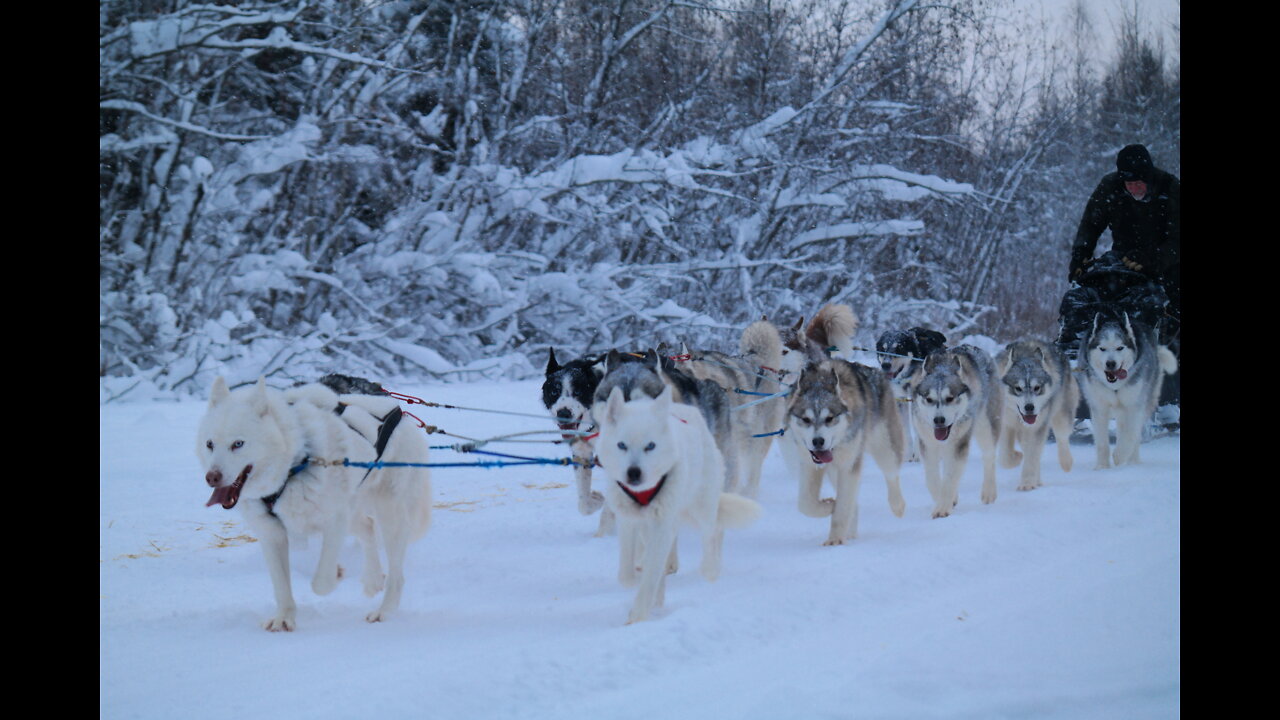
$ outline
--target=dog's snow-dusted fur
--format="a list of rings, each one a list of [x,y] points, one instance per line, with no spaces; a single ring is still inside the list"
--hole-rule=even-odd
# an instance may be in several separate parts
[[[700,571],[707,580],[715,581],[720,573],[724,528],[744,527],[754,521],[762,510],[756,502],[723,491],[723,459],[699,409],[673,401],[673,389],[665,386],[655,399],[640,395],[626,402],[622,387],[613,388],[600,415],[599,459],[609,481],[605,491],[606,502],[618,518],[619,552],[619,580],[625,588],[639,585],[627,624],[647,620],[652,610],[664,604],[666,561],[674,552],[679,524],[693,525],[702,535],[703,549]]]
[[[827,304],[816,313],[802,333],[803,317],[793,326],[778,329],[783,344],[781,366],[787,373],[787,382],[793,382],[805,366],[825,359],[832,353],[839,357],[848,358],[852,352],[851,338],[858,328],[858,318],[847,304]]]
[[[1025,340],[1009,344],[997,359],[997,370],[1004,390],[1004,407],[1001,430],[1000,459],[1002,467],[1011,468],[1022,462],[1021,478],[1017,490],[1031,490],[1041,486],[1040,462],[1050,427],[1054,433],[1059,463],[1064,471],[1071,471],[1073,460],[1068,441],[1073,427],[1075,412],[1080,400],[1080,390],[1065,355],[1055,345],[1039,340]]]
[[[587,355],[562,365],[557,362],[554,349],[550,349],[542,391],[543,403],[562,431],[586,431],[594,427],[590,412],[596,390],[604,374],[602,355]],[[594,440],[588,435],[566,433],[561,437],[569,443],[573,460],[579,512],[588,516],[603,507],[603,495],[591,489]],[[602,515],[596,535],[601,537],[612,530],[612,516],[607,512]]]
[[[798,504],[801,512],[810,517],[831,517],[830,533],[823,545],[838,545],[856,537],[858,514],[857,500],[864,452],[869,452],[885,476],[890,510],[901,518],[905,509],[899,478],[904,449],[902,428],[887,377],[879,370],[832,358],[808,365],[801,372],[795,388],[787,401],[787,427],[784,455],[800,483]],[[835,498],[820,498],[824,477],[829,477],[835,489]]]
[[[744,330],[740,340],[740,355],[736,357],[715,351],[695,351],[688,362],[680,365],[696,378],[711,381],[723,388],[733,408],[732,421],[736,447],[742,452],[742,459],[736,463],[738,470],[726,484],[725,491],[738,492],[751,499],[758,495],[762,466],[775,436],[769,434],[782,429],[785,415],[785,402],[781,397],[761,401],[761,397],[734,392],[739,389],[760,393],[774,393],[782,391],[781,377],[782,343],[777,328],[764,319],[753,323]]]
[[[996,448],[1000,433],[1003,404],[999,395],[995,364],[987,353],[972,345],[960,345],[955,348],[933,353],[925,360],[923,377],[916,384],[912,416],[919,439],[926,473],[926,482],[935,504],[932,517],[947,517],[958,502],[958,485],[968,457],[971,438],[976,440],[982,451],[984,472],[981,499],[984,504],[993,502],[997,495],[995,478]]]
[[[1097,468],[1106,468],[1112,465],[1109,432],[1110,418],[1116,418],[1117,438],[1113,461],[1116,466],[1139,463],[1139,448],[1143,426],[1151,417],[1158,403],[1162,374],[1173,374],[1177,369],[1177,360],[1169,349],[1158,344],[1155,332],[1149,327],[1128,317],[1126,312],[1116,317],[1095,316],[1092,325],[1081,338],[1077,361],[1083,374],[1081,384],[1090,409],[1094,442],[1097,453]]]
[[[904,405],[911,402],[914,392],[914,384],[923,374],[923,360],[932,353],[946,348],[946,338],[942,333],[921,327],[914,327],[904,331],[885,331],[876,341],[877,359],[882,370],[888,375],[896,400]],[[919,462],[919,440],[915,433],[908,406],[899,413],[903,423],[906,440],[906,461]]]
[[[320,596],[332,591],[342,575],[336,561],[347,532],[355,532],[364,548],[363,589],[369,597],[385,590],[381,607],[365,616],[369,622],[384,620],[399,607],[403,589],[406,547],[428,530],[431,509],[429,475],[425,468],[380,468],[367,473],[363,468],[326,465],[321,461],[373,462],[379,428],[391,412],[399,412],[398,404],[390,398],[351,394],[340,396],[319,383],[281,391],[269,389],[261,378],[256,385],[231,391],[221,377],[213,383],[209,406],[197,433],[196,451],[213,492],[208,505],[219,504],[228,509],[238,506],[260,541],[274,589],[277,610],[263,626],[270,631],[292,631],[296,626],[296,605],[292,594],[289,566],[289,535],[302,536],[317,532],[323,537],[320,558],[311,585]],[[426,436],[406,426],[393,431],[381,457],[386,462],[425,462],[428,454]],[[385,546],[388,570],[384,578],[379,560],[378,535]]]

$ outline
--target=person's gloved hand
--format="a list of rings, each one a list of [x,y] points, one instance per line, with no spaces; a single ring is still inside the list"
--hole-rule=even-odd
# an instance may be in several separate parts
[[[1122,257],[1122,261],[1126,267],[1132,270],[1139,272],[1143,271],[1143,266],[1137,262],[1133,261],[1126,257]]]

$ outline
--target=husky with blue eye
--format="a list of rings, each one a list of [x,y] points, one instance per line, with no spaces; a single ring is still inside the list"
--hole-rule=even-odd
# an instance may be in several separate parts
[[[984,471],[981,498],[984,504],[994,502],[997,493],[995,480],[996,448],[1000,433],[1003,408],[998,391],[998,380],[994,362],[987,353],[972,345],[961,345],[951,349],[933,353],[924,362],[924,375],[916,384],[912,406],[912,419],[919,438],[927,485],[935,504],[932,518],[947,517],[958,501],[958,485],[968,458],[971,440],[975,440],[982,451]]]
[[[817,360],[804,367],[787,403],[785,456],[800,483],[798,504],[801,512],[810,517],[831,517],[830,533],[823,545],[839,545],[856,537],[858,514],[857,499],[864,453],[870,453],[885,477],[890,510],[900,518],[906,510],[899,479],[904,450],[904,438],[898,412],[887,377],[879,370],[834,358]],[[820,498],[824,478],[830,480],[835,489],[835,498]]]
[[[1127,313],[1105,315],[1097,313],[1091,326],[1080,339],[1078,362],[1083,376],[1081,384],[1089,405],[1098,469],[1122,464],[1139,463],[1139,447],[1143,426],[1153,416],[1159,397],[1162,375],[1177,372],[1177,360],[1168,348],[1158,345],[1154,329],[1131,319]],[[1112,416],[1116,419],[1117,441],[1113,459],[1110,448],[1109,425]]]
[[[220,376],[212,386],[209,404],[196,435],[196,451],[212,494],[205,505],[240,510],[260,542],[275,592],[276,614],[262,624],[269,631],[293,631],[297,624],[289,564],[289,538],[320,533],[323,547],[310,587],[320,596],[331,592],[343,576],[337,557],[348,532],[355,533],[366,552],[361,584],[368,597],[385,590],[381,607],[365,616],[369,622],[383,621],[399,607],[404,583],[404,566],[408,545],[427,531],[431,509],[430,475],[424,466],[429,452],[426,435],[400,423],[401,411],[398,402],[381,394],[367,395],[368,387],[347,385],[342,376],[330,376],[318,383],[281,391],[269,388],[261,377],[256,385],[232,390]],[[407,465],[366,469],[345,464],[345,460],[369,464],[376,460]],[[379,560],[379,539],[389,568],[384,576]],[[356,391],[339,395],[331,387]]]
[[[617,517],[619,542],[619,580],[624,587],[639,586],[627,624],[647,620],[654,609],[663,606],[668,557],[674,556],[677,530],[681,524],[692,525],[703,535],[701,574],[711,582],[719,576],[724,529],[747,526],[759,516],[762,508],[754,501],[722,491],[724,479],[723,458],[699,408],[673,401],[673,388],[665,385],[654,398],[639,392],[628,401],[621,386],[614,386],[596,415],[600,428],[597,455],[608,479],[604,501]]]
[[[1011,468],[1022,464],[1021,478],[1017,490],[1031,490],[1041,486],[1040,463],[1050,428],[1054,433],[1059,463],[1064,471],[1071,471],[1073,461],[1068,440],[1072,431],[1076,409],[1080,401],[1081,393],[1064,353],[1051,343],[1037,340],[1025,340],[1009,344],[997,359],[997,369],[1004,390],[1004,407],[1001,431],[1000,460],[1002,467]]]

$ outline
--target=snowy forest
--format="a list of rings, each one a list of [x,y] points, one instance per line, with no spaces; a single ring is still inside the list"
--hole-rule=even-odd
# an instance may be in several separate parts
[[[310,381],[327,372],[465,380],[534,377],[553,347],[568,354],[670,342],[733,352],[742,327],[762,315],[789,325],[829,302],[849,303],[863,321],[856,340],[868,347],[880,331],[924,324],[956,337],[979,333],[1001,341],[1054,334],[1071,241],[1087,196],[1124,144],[1143,142],[1160,168],[1180,176],[1180,62],[1135,4],[1108,22],[1080,3],[1053,26],[1012,0],[295,0],[283,2],[192,3],[175,0],[100,0],[100,374],[103,401],[202,394],[215,376]]]

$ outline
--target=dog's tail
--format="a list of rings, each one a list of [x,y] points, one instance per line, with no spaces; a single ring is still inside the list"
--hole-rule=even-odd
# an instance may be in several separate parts
[[[1166,346],[1159,346],[1157,350],[1159,365],[1164,374],[1171,375],[1177,371],[1178,362],[1173,353]]]
[[[717,523],[720,527],[732,529],[744,528],[755,522],[762,513],[762,506],[755,501],[733,493],[724,492],[720,494],[717,515]]]
[[[740,341],[740,353],[748,358],[756,365],[774,369],[780,369],[782,360],[782,342],[778,329],[771,323],[765,320],[761,320],[753,323],[745,329]]]
[[[834,348],[841,357],[848,357],[852,350],[851,340],[858,327],[859,321],[852,309],[846,304],[827,304],[811,320],[806,330],[806,335],[825,349]]]

